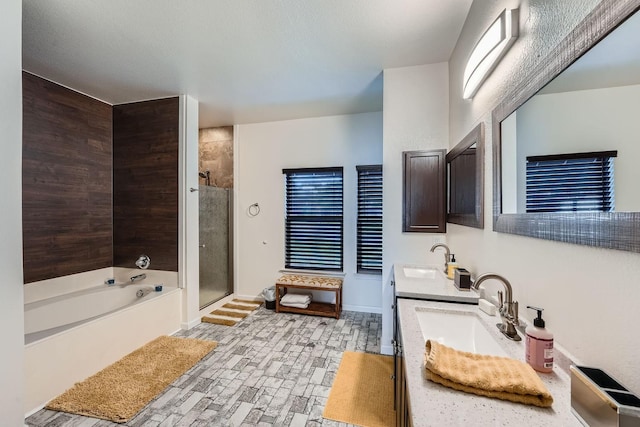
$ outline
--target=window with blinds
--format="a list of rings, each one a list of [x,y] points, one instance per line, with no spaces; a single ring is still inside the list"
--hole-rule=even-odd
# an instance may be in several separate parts
[[[382,274],[382,199],[383,195],[382,184],[382,165],[373,165],[371,166],[357,166],[358,183],[357,188],[358,192],[357,227],[357,273]]]
[[[526,212],[530,213],[541,212],[595,211],[610,212],[614,210],[614,169],[613,160],[617,155],[617,151],[580,153],[557,155],[527,157],[526,166]]]
[[[298,269],[309,269],[342,271],[343,267],[343,168],[333,168],[303,169],[284,169],[285,179],[286,204],[285,209],[285,268]]]

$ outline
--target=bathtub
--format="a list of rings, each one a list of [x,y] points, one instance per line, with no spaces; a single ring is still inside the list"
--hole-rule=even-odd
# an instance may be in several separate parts
[[[99,283],[106,277],[130,276],[130,271],[119,272],[114,268],[104,271],[83,273],[65,281],[25,286],[25,414],[29,415],[40,409],[49,401],[76,383],[92,375],[158,336],[172,334],[180,329],[182,290],[167,283],[177,283],[177,273],[147,271],[147,280],[126,286],[88,285],[84,283],[96,283],[96,277],[100,278]],[[155,292],[156,283],[163,283],[162,291]],[[140,297],[135,295],[141,289],[144,295]]]
[[[163,287],[161,292],[155,292],[153,285],[115,285],[111,286],[101,285],[95,287],[82,290],[63,295],[25,304],[25,345],[106,315],[142,302],[148,301],[167,292],[172,291],[175,287]],[[138,291],[142,291],[142,296],[137,296]]]

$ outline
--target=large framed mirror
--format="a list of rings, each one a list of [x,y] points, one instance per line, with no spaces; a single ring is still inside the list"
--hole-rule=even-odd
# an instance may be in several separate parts
[[[640,0],[603,0],[536,68],[532,70],[492,113],[494,210],[493,215],[493,231],[586,245],[640,252],[640,194],[635,187],[640,180],[640,168],[634,165],[640,157],[640,145],[636,140],[640,134],[640,120],[636,117],[640,109],[640,12]],[[553,197],[569,188],[569,177],[584,184],[577,192],[584,196],[593,190],[586,171],[571,169],[573,163],[588,163],[590,167],[599,160],[602,164],[599,175],[611,174],[597,185],[601,204]],[[540,194],[548,198],[541,201]]]
[[[484,126],[481,122],[459,143],[447,153],[446,158],[448,179],[447,204],[447,222],[477,228],[484,229],[484,212],[483,208],[484,192]]]

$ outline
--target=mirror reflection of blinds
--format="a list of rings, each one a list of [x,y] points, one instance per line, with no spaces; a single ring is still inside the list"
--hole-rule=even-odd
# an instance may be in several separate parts
[[[357,243],[357,273],[382,274],[382,199],[383,195],[382,178],[382,165],[374,165],[372,166],[356,166],[358,178]]]
[[[526,213],[545,212],[569,212],[592,211],[611,212],[615,209],[614,188],[614,169],[613,160],[617,155],[616,151],[580,153],[557,155],[527,157],[526,168]]]
[[[285,215],[285,268],[342,271],[343,265],[343,168],[333,168],[301,169],[285,169]]]

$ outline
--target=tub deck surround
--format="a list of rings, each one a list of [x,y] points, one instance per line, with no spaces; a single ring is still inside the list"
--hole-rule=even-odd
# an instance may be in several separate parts
[[[25,345],[56,334],[123,309],[151,300],[156,297],[175,291],[177,287],[164,285],[161,291],[156,292],[152,285],[137,285],[115,286],[102,285],[26,304],[24,313],[25,329]],[[137,292],[143,290],[143,296],[138,297]]]
[[[452,280],[447,279],[443,274],[441,266],[419,266],[400,263],[393,264],[393,271],[395,283],[395,291],[396,297],[428,300],[457,302],[471,304],[478,304],[479,296],[476,292],[467,290],[461,290],[457,289]],[[404,268],[427,269],[435,269],[433,277],[413,277],[407,276],[404,272]]]
[[[473,305],[398,299],[398,311],[406,370],[406,375],[413,427],[442,425],[455,426],[475,425],[480,426],[493,425],[582,426],[571,412],[570,393],[569,359],[558,350],[554,348],[555,364],[553,374],[538,374],[553,397],[554,402],[551,408],[542,408],[490,398],[478,396],[450,389],[427,380],[424,371],[425,341],[416,314],[416,307],[440,310],[450,310],[477,313],[479,319],[509,357],[524,362],[524,340],[520,342],[510,341],[501,334],[495,326],[500,320],[498,316],[488,316]]]
[[[178,273],[158,270],[142,270],[135,268],[112,267],[102,268],[103,269],[94,270],[26,284],[24,286],[24,303],[27,304],[46,299],[51,298],[85,289],[92,288],[104,284],[105,280],[109,278],[114,278],[117,284],[130,283],[130,277],[144,272],[147,276],[146,280],[136,282],[137,285],[142,284],[164,284],[170,286],[175,286],[178,282]]]

